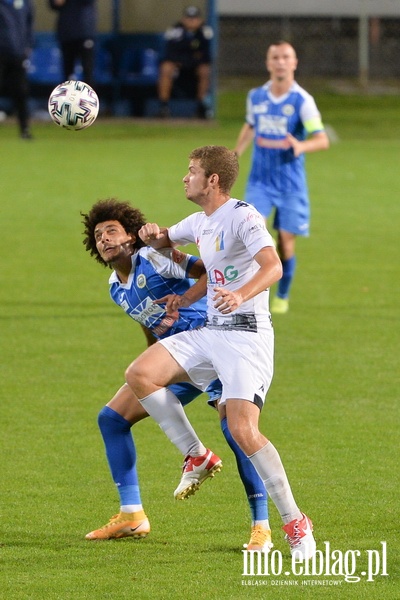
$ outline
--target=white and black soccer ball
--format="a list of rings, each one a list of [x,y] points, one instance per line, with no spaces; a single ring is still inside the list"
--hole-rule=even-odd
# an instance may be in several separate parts
[[[98,115],[99,107],[99,100],[97,95],[93,88],[84,82],[71,80],[60,84],[51,92],[48,102],[48,111],[54,123],[61,127],[72,130],[79,130],[84,129],[92,125]]]

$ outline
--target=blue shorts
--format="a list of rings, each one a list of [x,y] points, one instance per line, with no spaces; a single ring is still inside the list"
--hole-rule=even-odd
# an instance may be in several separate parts
[[[309,230],[310,209],[308,194],[287,195],[283,196],[271,195],[266,186],[259,182],[248,182],[245,194],[245,201],[253,205],[267,220],[273,209],[275,209],[273,228],[277,230],[283,230],[301,236],[309,236]]]
[[[196,398],[203,393],[202,390],[187,382],[178,383],[169,385],[168,388],[176,395],[183,406],[186,406]],[[221,398],[222,392],[222,383],[217,379],[210,384],[206,390],[209,397],[208,402],[209,406],[215,407],[215,402]]]

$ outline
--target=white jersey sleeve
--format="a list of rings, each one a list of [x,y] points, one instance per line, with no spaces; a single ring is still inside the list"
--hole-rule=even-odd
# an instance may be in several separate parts
[[[172,254],[174,249],[170,248],[166,248],[155,250],[149,247],[147,253],[146,258],[161,277],[181,279],[187,277],[187,271],[189,267],[198,258],[195,258],[190,255],[182,253],[181,259],[179,262],[175,261]]]

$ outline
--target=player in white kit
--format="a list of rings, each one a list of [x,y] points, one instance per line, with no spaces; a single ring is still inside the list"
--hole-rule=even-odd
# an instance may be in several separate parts
[[[180,485],[184,486],[187,477],[193,478],[195,467],[191,465],[190,448],[197,439],[179,401],[166,386],[179,381],[192,381],[203,389],[218,376],[223,387],[221,402],[225,407],[228,425],[235,440],[249,458],[263,481],[267,491],[280,513],[292,554],[296,552],[298,559],[308,559],[316,552],[311,520],[300,511],[295,501],[282,463],[275,447],[258,429],[259,414],[272,379],[273,369],[273,332],[269,310],[269,287],[281,278],[282,266],[271,236],[267,230],[262,215],[252,206],[230,197],[230,191],[238,175],[238,162],[235,153],[222,146],[205,146],[191,152],[188,174],[183,178],[186,197],[201,207],[202,211],[191,215],[176,225],[168,229],[149,223],[138,232],[142,240],[155,248],[196,243],[208,274],[207,295],[207,321],[205,327],[177,334],[150,347],[127,368],[126,380],[146,410],[158,423],[170,439],[187,457]]]

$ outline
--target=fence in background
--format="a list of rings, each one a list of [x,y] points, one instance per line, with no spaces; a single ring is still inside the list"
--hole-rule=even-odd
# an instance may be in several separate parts
[[[237,16],[221,15],[219,21],[219,43],[218,68],[220,75],[239,76],[248,75],[265,76],[265,51],[269,44],[280,39],[288,40],[294,45],[300,58],[299,72],[302,76],[358,78],[364,83],[369,79],[394,79],[400,76],[400,2],[399,3],[399,17],[370,17],[363,15],[356,17],[332,17],[250,16],[243,15]]]

